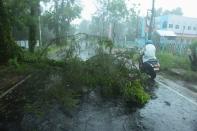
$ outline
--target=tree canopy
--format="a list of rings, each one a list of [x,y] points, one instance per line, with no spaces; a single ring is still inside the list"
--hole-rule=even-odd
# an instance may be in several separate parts
[[[17,57],[19,54],[20,50],[19,48],[13,40],[11,36],[11,30],[10,21],[7,8],[6,7],[4,2],[2,1],[4,0],[0,0],[0,34],[1,38],[0,45],[0,63],[4,63],[9,62],[7,61],[11,58]]]
[[[90,25],[91,33],[98,35],[106,36],[113,40],[111,41],[116,41],[125,39],[125,36],[132,37],[134,33],[135,35],[137,31],[136,25],[137,26],[138,13],[138,9],[137,9],[139,5],[137,4],[130,3],[131,5],[132,6],[127,6],[127,3],[123,0],[97,0],[98,4],[97,11],[92,19],[92,21]]]

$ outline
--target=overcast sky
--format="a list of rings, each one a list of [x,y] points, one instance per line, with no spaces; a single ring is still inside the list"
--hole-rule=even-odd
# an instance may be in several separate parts
[[[177,7],[181,7],[183,11],[184,15],[185,16],[192,17],[196,17],[197,19],[197,0],[155,0],[156,2],[156,8],[158,8],[162,7],[164,9],[173,9]],[[81,0],[83,7],[82,18],[88,20],[92,19],[91,18],[91,16],[96,10],[96,6],[95,8],[96,3],[95,0]],[[151,8],[152,0],[127,0],[131,2],[136,2],[141,4],[140,11],[141,9],[141,15],[145,15],[146,14],[146,10]]]

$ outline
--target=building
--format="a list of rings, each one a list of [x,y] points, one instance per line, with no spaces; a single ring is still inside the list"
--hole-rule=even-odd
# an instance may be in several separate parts
[[[29,44],[28,40],[19,40],[15,42],[19,45],[17,46],[19,46],[25,49],[28,49],[29,48]],[[37,39],[36,46],[34,47],[39,47],[40,45],[39,39],[38,41]]]
[[[176,40],[177,36],[175,32],[166,30],[157,30],[154,32],[153,39],[155,43],[158,43],[164,44],[167,43],[176,43]]]
[[[197,18],[192,18],[183,16],[171,15],[168,15],[164,16],[160,16],[155,18],[155,33],[153,34],[157,34],[159,37],[161,43],[168,42],[174,42],[184,44],[190,44],[193,40],[197,39]]]

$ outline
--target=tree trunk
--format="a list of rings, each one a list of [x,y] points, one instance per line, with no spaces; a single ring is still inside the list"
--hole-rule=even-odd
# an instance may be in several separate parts
[[[116,24],[117,23],[113,22],[112,33],[112,42],[115,43],[116,35],[116,30],[115,32]]]
[[[59,46],[60,42],[61,44],[60,39],[60,34],[59,21],[59,16],[58,5],[58,1],[55,1],[55,22],[56,20],[55,25],[55,32],[56,42]]]
[[[33,53],[35,50],[35,48],[37,41],[38,25],[38,21],[39,9],[39,2],[38,0],[33,2],[32,3],[30,6],[30,12],[31,10],[30,15],[32,20],[31,21],[29,27],[29,51]]]

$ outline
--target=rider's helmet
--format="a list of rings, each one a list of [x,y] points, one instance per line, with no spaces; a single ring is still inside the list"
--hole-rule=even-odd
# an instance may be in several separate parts
[[[147,40],[145,44],[148,45],[149,44],[153,44],[153,41],[151,40]]]

